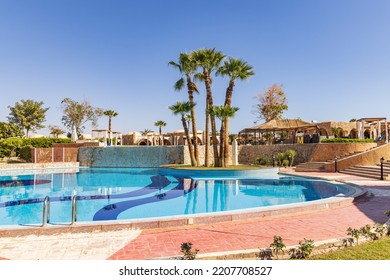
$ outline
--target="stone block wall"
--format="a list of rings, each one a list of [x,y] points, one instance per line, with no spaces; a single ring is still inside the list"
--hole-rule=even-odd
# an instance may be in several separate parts
[[[188,146],[180,146],[183,147],[184,153],[184,164],[191,164],[190,154],[188,148]],[[203,165],[204,165],[205,159],[205,147],[204,145],[200,145],[199,148],[200,158],[199,156],[200,164]],[[210,146],[209,153],[209,164],[212,165],[214,164],[214,155],[212,146]],[[231,157],[232,153],[232,148],[230,145],[229,149],[230,157]],[[231,163],[231,159],[230,159],[228,163],[229,166]]]
[[[242,145],[238,146],[238,162],[241,164],[253,164],[258,157],[263,157],[267,156],[271,159],[273,154],[284,152],[289,149],[296,151],[296,156],[294,160],[294,165],[305,162],[309,161],[312,157],[318,144],[279,144],[277,145]]]
[[[310,161],[322,161],[333,160],[337,155],[338,157],[357,152],[362,152],[368,150],[372,148],[377,147],[377,143],[321,143],[317,145],[317,146],[313,156]]]
[[[158,167],[162,165],[183,163],[184,159],[183,146],[111,146],[109,147],[79,147],[79,158],[80,166],[99,167],[114,167],[118,168],[127,167],[136,167],[147,168]]]

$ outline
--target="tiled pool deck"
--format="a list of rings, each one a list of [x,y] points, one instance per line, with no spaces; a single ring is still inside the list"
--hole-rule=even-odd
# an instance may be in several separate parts
[[[286,170],[281,171],[292,174],[335,180],[357,185],[364,187],[369,192],[366,196],[359,198],[353,203],[343,204],[330,209],[315,209],[301,213],[283,213],[282,215],[222,222],[137,230],[97,231],[90,232],[58,233],[47,235],[25,235],[0,238],[0,259],[21,260],[30,260],[45,259],[56,260],[63,259],[70,260],[85,259],[98,260],[103,259],[120,260],[166,259],[176,256],[181,255],[180,246],[182,242],[191,242],[194,248],[199,249],[198,257],[213,255],[218,256],[230,256],[238,252],[258,252],[260,248],[267,248],[272,241],[275,234],[282,237],[286,245],[295,245],[305,238],[318,242],[346,237],[346,231],[348,227],[357,228],[367,224],[384,223],[389,219],[383,212],[390,209],[390,181],[374,180],[337,173],[298,173],[293,170]]]

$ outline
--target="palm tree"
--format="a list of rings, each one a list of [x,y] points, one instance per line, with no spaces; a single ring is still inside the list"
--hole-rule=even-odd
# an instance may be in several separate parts
[[[192,129],[194,149],[194,153],[196,160],[196,166],[200,166],[199,155],[199,149],[197,135],[197,126],[195,112],[195,106],[194,97],[193,93],[195,92],[199,93],[196,84],[192,81],[192,77],[195,73],[197,69],[197,65],[191,54],[181,53],[179,56],[179,62],[170,61],[169,64],[179,70],[180,73],[185,76],[186,82],[182,76],[175,84],[175,90],[179,91],[183,89],[185,82],[187,86],[188,98],[192,106],[191,111]]]
[[[224,105],[230,107],[231,107],[232,101],[233,90],[235,83],[235,79],[245,80],[254,75],[254,72],[252,71],[253,67],[246,62],[240,59],[235,59],[230,57],[228,61],[224,61],[223,65],[220,67],[216,73],[216,75],[228,76],[230,78],[228,86],[226,90],[225,101]],[[224,125],[224,130],[225,134],[223,137],[225,142],[224,143],[225,147],[224,151],[224,155],[220,155],[222,159],[223,156],[225,162],[227,162],[229,158],[229,136],[228,138],[229,132],[229,118],[226,118],[220,126]]]
[[[226,135],[226,130],[227,130],[225,126],[227,124],[227,120],[231,117],[234,117],[235,113],[240,109],[237,107],[231,107],[227,105],[223,105],[221,106],[214,106],[210,108],[210,114],[215,116],[219,118],[221,120],[220,139],[220,166],[224,167],[228,164],[229,154],[228,149],[229,151],[229,142],[228,135]],[[227,136],[227,140],[226,142],[226,138]]]
[[[102,113],[109,118],[108,131],[111,132],[112,128],[112,118],[117,116],[118,114],[118,113],[112,110],[107,110]]]
[[[176,115],[180,114],[182,123],[185,133],[187,140],[189,152],[190,153],[191,163],[192,166],[196,166],[196,161],[192,144],[188,128],[188,124],[187,122],[186,115],[190,112],[193,105],[189,101],[187,102],[178,102],[174,105],[170,106],[169,109],[174,113],[172,114]]]
[[[148,129],[143,129],[145,130],[141,131],[140,132],[142,136],[148,136],[146,135],[150,133],[153,132],[152,130]]]
[[[158,127],[159,127],[159,133],[160,139],[159,139],[161,142],[160,145],[163,145],[163,138],[161,141],[162,134],[162,127],[165,127],[167,125],[166,122],[162,121],[163,120],[159,120],[155,122],[154,125]]]
[[[202,73],[197,74],[196,77],[201,80],[204,81],[206,89],[206,118],[205,133],[206,137],[205,146],[205,166],[209,166],[209,121],[211,124],[211,130],[213,143],[214,161],[214,166],[219,166],[219,161],[217,143],[217,134],[215,120],[215,116],[210,115],[210,109],[213,105],[213,98],[211,88],[211,73],[216,70],[217,70],[221,62],[225,57],[222,52],[217,51],[214,49],[201,49],[196,51],[192,54],[197,64],[203,69]]]

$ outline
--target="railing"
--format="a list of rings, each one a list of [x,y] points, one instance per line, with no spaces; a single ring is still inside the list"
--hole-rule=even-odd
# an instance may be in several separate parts
[[[77,220],[77,194],[75,190],[72,194],[71,200],[72,202],[72,216],[71,225],[73,225]]]
[[[43,208],[42,223],[42,227],[46,226],[50,221],[50,200],[49,196],[46,196],[43,202]]]
[[[47,226],[48,223],[50,223],[50,200],[49,196],[47,196],[44,198],[43,205],[42,224],[41,226],[43,227]],[[71,198],[72,206],[72,212],[71,225],[73,225],[77,220],[77,194],[75,190],[72,194]]]

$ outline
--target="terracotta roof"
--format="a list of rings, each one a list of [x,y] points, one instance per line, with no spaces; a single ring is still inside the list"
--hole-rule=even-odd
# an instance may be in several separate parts
[[[299,119],[283,119],[279,120],[272,120],[263,124],[241,130],[240,132],[250,132],[261,131],[286,130],[293,130],[301,128],[313,128],[317,127],[317,123],[311,123],[303,121]]]

